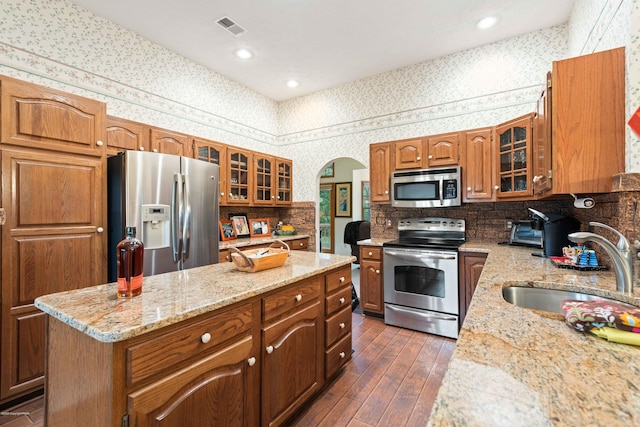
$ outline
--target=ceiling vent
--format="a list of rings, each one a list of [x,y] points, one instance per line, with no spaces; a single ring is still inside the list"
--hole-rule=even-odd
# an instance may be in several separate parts
[[[217,24],[234,35],[234,36],[238,36],[244,33],[246,30],[227,17],[224,17],[217,20]]]

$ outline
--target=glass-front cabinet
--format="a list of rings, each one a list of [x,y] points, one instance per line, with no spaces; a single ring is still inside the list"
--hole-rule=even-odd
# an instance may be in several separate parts
[[[255,205],[271,205],[275,203],[274,180],[274,158],[272,157],[258,154],[254,154],[254,187],[253,191],[254,201]]]
[[[219,203],[223,206],[226,202],[226,176],[227,172],[226,163],[226,147],[224,144],[213,141],[206,140],[194,137],[193,144],[194,157],[197,159],[216,164],[220,166],[219,187]]]
[[[234,147],[227,147],[227,157],[228,161],[227,168],[227,186],[226,203],[230,205],[248,205],[251,203],[249,196],[251,185],[251,152],[238,149]]]
[[[276,204],[281,205],[292,205],[292,161],[284,159],[276,159],[277,173],[276,171],[277,181],[276,179],[277,187]]]
[[[497,175],[497,198],[520,197],[528,197],[532,195],[532,185],[531,174],[532,170],[531,161],[532,129],[533,123],[533,113],[496,126],[498,156]]]

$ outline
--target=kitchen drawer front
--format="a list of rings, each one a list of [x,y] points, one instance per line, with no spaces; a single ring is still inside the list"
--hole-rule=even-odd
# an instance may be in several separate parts
[[[361,247],[361,259],[370,260],[381,261],[382,259],[382,249],[381,247],[377,247],[365,246],[366,247]]]
[[[308,238],[302,238],[300,239],[296,239],[288,241],[284,242],[287,243],[291,250],[308,250]]]
[[[350,332],[333,346],[325,352],[325,379],[328,379],[334,375],[345,363],[351,359],[352,349],[352,334]]]
[[[311,301],[317,300],[321,292],[321,282],[320,277],[315,277],[301,283],[294,287],[277,293],[268,297],[262,299],[262,310],[263,322],[267,322],[276,318],[285,313],[305,305]]]
[[[240,335],[250,332],[252,320],[252,311],[250,303],[240,307],[200,321],[186,327],[132,346],[126,349],[126,379],[127,385],[131,385],[181,362],[201,355],[220,344]]]
[[[340,309],[345,307],[350,306],[352,297],[352,291],[351,286],[346,286],[340,290],[336,293],[326,297],[325,300],[325,310],[327,317]]]
[[[325,346],[327,347],[331,346],[334,342],[347,333],[352,331],[352,313],[350,307],[345,307],[344,309],[328,319],[325,320]]]
[[[333,291],[341,287],[351,283],[351,264],[337,270],[326,275],[326,292],[328,293]]]

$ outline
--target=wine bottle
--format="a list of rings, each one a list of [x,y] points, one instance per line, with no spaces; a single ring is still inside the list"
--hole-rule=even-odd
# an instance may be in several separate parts
[[[116,246],[118,297],[135,297],[142,293],[144,247],[143,242],[136,238],[136,227],[126,227],[126,238],[118,243],[117,248]]]

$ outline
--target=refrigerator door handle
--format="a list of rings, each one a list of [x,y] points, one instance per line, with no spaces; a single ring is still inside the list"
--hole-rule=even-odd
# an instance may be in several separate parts
[[[174,262],[179,262],[181,258],[182,246],[182,235],[183,197],[183,192],[182,175],[176,172],[174,175],[171,204],[172,213],[171,228],[171,240],[173,259]]]
[[[190,197],[189,182],[189,178],[187,174],[183,175],[184,189],[184,212],[183,235],[183,261],[188,260],[190,252],[191,231],[192,219],[191,202]]]

